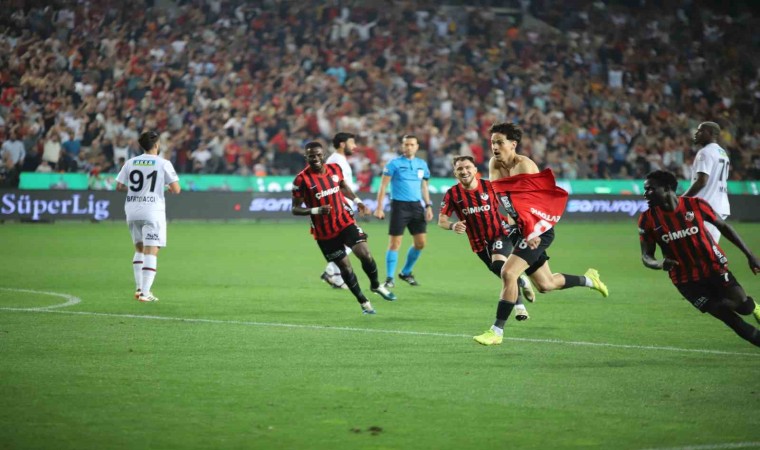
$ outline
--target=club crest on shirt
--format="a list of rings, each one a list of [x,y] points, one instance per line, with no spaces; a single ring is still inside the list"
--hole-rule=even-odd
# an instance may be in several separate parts
[[[489,195],[486,193],[481,193],[480,196],[483,201],[487,201],[489,199]]]
[[[338,183],[339,181],[339,177],[336,175],[331,175],[333,176],[331,178],[333,182]]]
[[[693,211],[687,211],[685,215],[685,219],[688,221],[693,221],[695,216]]]

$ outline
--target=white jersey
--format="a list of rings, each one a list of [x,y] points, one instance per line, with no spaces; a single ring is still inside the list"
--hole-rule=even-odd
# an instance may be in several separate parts
[[[117,177],[117,182],[127,186],[127,194],[125,204],[125,212],[128,221],[135,220],[165,220],[165,207],[164,186],[180,180],[171,162],[156,155],[144,154],[127,160]]]
[[[693,164],[692,171],[692,183],[697,180],[698,173],[705,173],[709,177],[706,184],[696,195],[709,203],[716,213],[725,217],[730,215],[730,207],[728,197],[727,183],[729,172],[729,159],[725,150],[715,143],[710,143],[698,151]]]
[[[338,164],[341,168],[343,172],[344,179],[351,190],[355,193],[357,191],[353,176],[353,172],[351,167],[347,160],[346,156],[335,151],[327,158],[326,163],[331,163]]]

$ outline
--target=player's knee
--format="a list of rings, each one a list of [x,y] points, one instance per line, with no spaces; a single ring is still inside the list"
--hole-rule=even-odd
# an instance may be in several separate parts
[[[559,287],[553,278],[551,279],[542,279],[534,280],[534,282],[536,289],[539,293],[546,293],[550,292],[559,288]]]
[[[500,273],[503,282],[507,284],[517,283],[520,273],[514,273],[508,270],[501,270]]]

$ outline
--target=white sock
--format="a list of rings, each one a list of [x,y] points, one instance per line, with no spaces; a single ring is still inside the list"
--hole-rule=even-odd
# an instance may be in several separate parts
[[[346,255],[350,255],[352,253],[352,249],[350,247],[346,246],[345,245],[345,249]]]
[[[587,287],[592,287],[594,286],[592,281],[589,277],[583,276],[581,277],[585,280],[585,284],[583,284]]]
[[[157,267],[157,255],[144,255],[142,274],[142,292],[146,294],[151,292],[152,285],[156,275]]]
[[[494,325],[492,325],[491,329],[494,331],[497,336],[503,336],[503,329],[498,327]]]
[[[515,303],[514,309],[519,310],[526,310],[526,308],[524,304],[520,303],[516,304]]]
[[[135,252],[133,259],[133,270],[136,288],[136,290],[141,289],[142,283],[142,271],[144,259],[144,254],[139,252]]]

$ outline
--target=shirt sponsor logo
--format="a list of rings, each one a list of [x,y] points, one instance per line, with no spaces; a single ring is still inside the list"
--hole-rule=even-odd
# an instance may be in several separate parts
[[[699,232],[699,228],[696,225],[687,229],[675,231],[676,232],[670,232],[661,236],[662,241],[666,243],[676,240],[691,236],[696,234]]]
[[[154,166],[156,165],[156,161],[154,160],[137,160],[133,161],[133,166]]]
[[[339,186],[335,186],[335,187],[316,193],[315,196],[318,199],[320,199],[327,196],[336,194],[339,190]]]
[[[486,212],[491,210],[491,206],[489,205],[485,205],[481,206],[465,208],[462,208],[462,212],[464,215],[468,215],[478,213]]]

